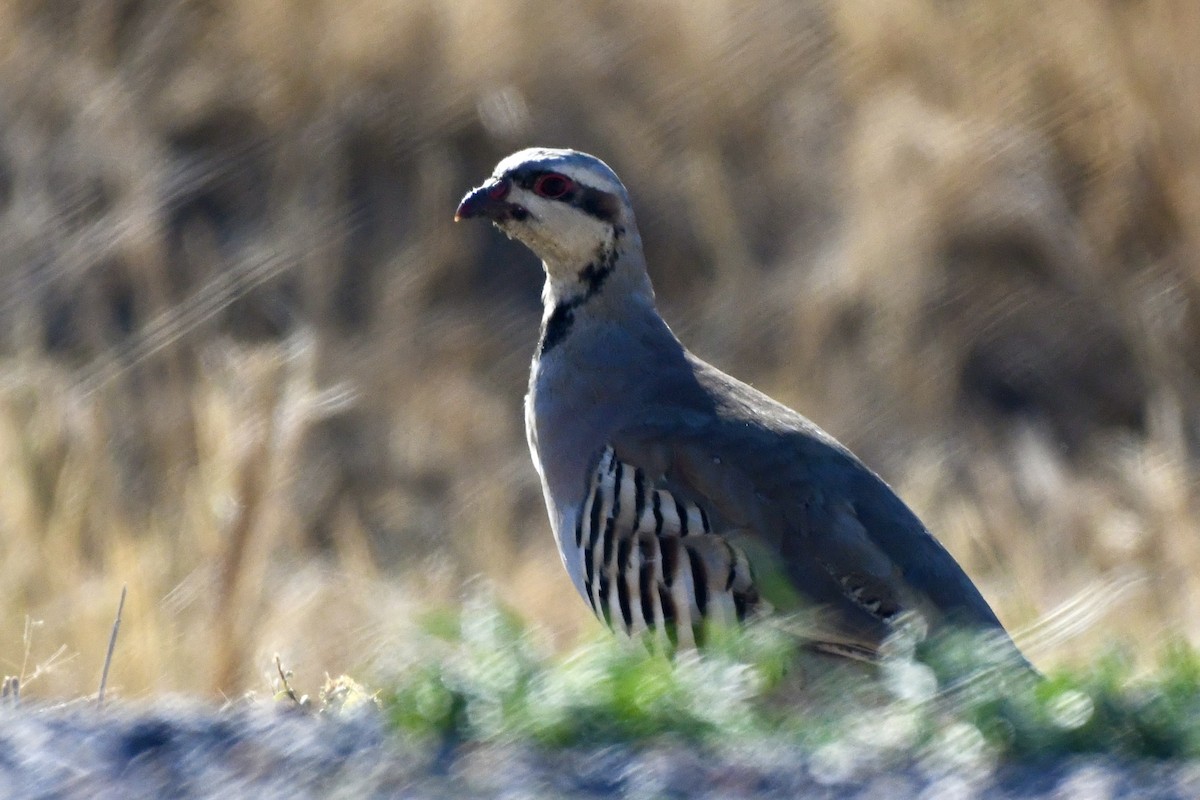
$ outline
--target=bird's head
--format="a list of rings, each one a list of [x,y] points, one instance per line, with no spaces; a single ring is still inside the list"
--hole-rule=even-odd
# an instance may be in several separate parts
[[[458,207],[454,220],[480,217],[489,219],[508,236],[522,242],[542,259],[552,280],[572,277],[581,269],[611,255],[619,240],[628,234],[636,236],[632,211],[626,189],[613,171],[597,157],[569,149],[530,148],[516,153],[502,160],[485,183],[467,194]]]

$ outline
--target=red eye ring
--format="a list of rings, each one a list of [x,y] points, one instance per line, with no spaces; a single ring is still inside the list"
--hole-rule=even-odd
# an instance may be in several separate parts
[[[533,186],[533,191],[540,196],[550,199],[559,199],[566,195],[574,186],[573,181],[566,176],[556,173],[546,173],[536,179]]]

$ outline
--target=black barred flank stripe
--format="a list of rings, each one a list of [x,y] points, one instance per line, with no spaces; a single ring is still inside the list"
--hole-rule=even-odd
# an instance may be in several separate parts
[[[743,622],[745,620],[747,608],[747,598],[741,593],[733,593],[733,600],[735,607],[736,618],[739,622]]]
[[[672,587],[676,577],[678,557],[679,541],[674,537],[667,537],[659,539],[660,548],[662,555],[662,567],[664,578],[664,582],[667,588]]]
[[[599,575],[599,596],[598,601],[600,605],[600,611],[607,626],[611,627],[611,614],[609,601],[611,588],[610,581],[607,574],[602,571]]]
[[[607,518],[616,519],[620,518],[620,486],[625,468],[623,464],[613,457],[613,463],[617,463],[617,469],[613,470],[612,489],[612,516]]]
[[[701,521],[702,528],[705,533],[711,533],[712,529],[709,519],[703,507],[698,505],[697,506]]]
[[[678,645],[676,626],[677,618],[676,610],[673,598],[667,589],[660,585],[658,588],[658,593],[660,604],[662,609],[664,626],[670,642],[673,647]]]
[[[594,571],[593,548],[589,546],[583,550],[585,565],[585,585],[588,591],[589,599],[593,604],[593,610],[595,610],[594,605],[594,600],[592,600],[592,588],[595,576]]]
[[[663,530],[664,521],[661,509],[661,493],[657,490],[653,490],[652,511],[655,522],[655,537],[661,537]]]
[[[611,510],[606,522],[604,545],[604,563],[608,564],[611,559],[615,525],[620,513],[620,503],[623,468],[623,463],[613,458],[611,462],[615,464],[615,470],[609,469],[615,472],[613,491],[613,497]]]
[[[737,557],[737,553],[729,543],[723,539],[720,540],[726,551],[729,559],[729,566],[726,583],[724,589],[728,593],[731,589],[736,578]]]
[[[702,559],[699,554],[691,548],[685,548],[690,564],[696,604],[701,617],[707,616],[708,591],[706,570]]]
[[[577,548],[582,547],[582,539],[583,513],[577,514],[575,530],[575,543]]]
[[[614,531],[615,517],[609,516],[606,521],[604,534],[602,538],[602,545],[603,551],[602,564],[607,566],[612,560],[614,542],[616,538]]]
[[[603,615],[599,607],[593,591],[593,587],[589,584],[587,588],[587,595],[588,603],[594,614],[598,616]]]
[[[618,600],[622,616],[627,630],[632,630],[632,618],[631,601],[627,575],[632,544],[630,538],[623,538],[619,546],[617,560],[618,564],[617,579]]]
[[[585,557],[586,584],[590,592],[595,576],[595,554],[599,541],[601,507],[603,503],[602,485],[597,484],[593,491],[591,499],[592,504],[589,515],[588,536],[588,543],[584,551]]]
[[[600,523],[601,513],[601,508],[603,504],[603,489],[602,485],[598,483],[594,489],[589,521],[589,545],[592,549],[596,547],[601,527]]]
[[[685,538],[688,534],[688,519],[687,510],[678,497],[674,498],[675,509],[679,520],[680,530],[679,535]]]
[[[584,561],[585,577],[585,587],[588,601],[594,612],[598,613],[593,590],[595,577],[594,554],[594,549],[590,546],[586,546],[582,552]]]
[[[620,575],[616,577],[617,584],[619,605],[626,632],[632,633],[633,629],[633,622],[630,592],[626,576]]]
[[[655,623],[652,594],[654,574],[653,545],[645,539],[639,539],[638,544],[641,560],[639,574],[639,594],[642,617],[648,627],[653,627]]]
[[[584,554],[586,575],[585,580],[585,591],[587,602],[595,614],[600,614],[594,592],[594,573],[591,555],[591,549],[583,550]]]
[[[634,486],[635,502],[634,523],[635,531],[640,523],[641,516],[644,510],[644,472],[639,468],[635,468],[634,475]]]

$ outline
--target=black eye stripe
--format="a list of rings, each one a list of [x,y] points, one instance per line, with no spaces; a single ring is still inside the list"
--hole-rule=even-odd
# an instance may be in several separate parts
[[[565,202],[604,222],[613,223],[619,219],[621,202],[615,195],[578,182],[566,175],[575,185],[560,197],[556,199],[560,202]],[[517,186],[532,193],[538,179],[545,175],[556,174],[553,170],[523,170],[512,173],[507,177]]]
[[[567,180],[575,183],[570,177],[556,172],[552,170],[531,170],[529,171],[524,171],[513,174],[511,178],[516,185],[528,191],[534,191],[536,185],[539,180],[547,176],[556,175],[560,175]],[[580,188],[580,184],[575,184],[576,188]]]
[[[592,216],[610,223],[615,223],[619,217],[621,204],[619,199],[614,195],[586,186],[579,186],[576,191],[577,196],[573,203],[582,210]]]

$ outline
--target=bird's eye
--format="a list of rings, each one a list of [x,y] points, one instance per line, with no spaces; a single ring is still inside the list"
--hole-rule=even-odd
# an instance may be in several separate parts
[[[538,177],[533,186],[534,192],[543,197],[551,199],[560,199],[569,192],[573,186],[573,182],[565,176],[555,173],[548,173]]]

